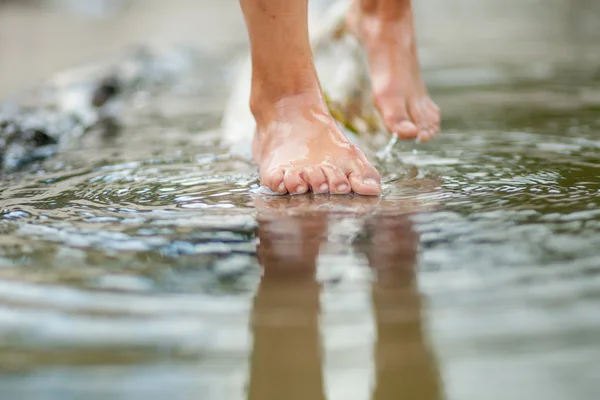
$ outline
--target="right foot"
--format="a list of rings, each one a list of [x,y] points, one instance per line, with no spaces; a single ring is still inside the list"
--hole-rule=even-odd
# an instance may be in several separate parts
[[[302,194],[311,190],[315,193],[345,194],[353,192],[364,195],[381,195],[380,177],[378,172],[368,160],[362,150],[350,143],[340,130],[327,108],[319,90],[307,91],[281,98],[275,102],[265,101],[253,102],[253,110],[257,123],[257,131],[254,138],[253,151],[254,160],[259,164],[261,184],[279,194]]]

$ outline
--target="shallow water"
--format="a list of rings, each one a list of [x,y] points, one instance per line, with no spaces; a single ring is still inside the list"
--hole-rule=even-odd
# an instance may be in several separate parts
[[[532,395],[553,399],[591,398],[596,389],[599,322],[598,266],[600,262],[599,161],[600,103],[541,84],[517,89],[440,90],[436,98],[450,110],[444,134],[428,145],[398,144],[389,158],[379,161],[386,182],[384,198],[309,196],[268,198],[250,193],[257,183],[254,167],[230,156],[218,143],[217,118],[208,115],[193,128],[179,122],[157,123],[155,117],[134,119],[112,143],[86,144],[42,163],[39,168],[10,176],[1,189],[3,235],[0,262],[0,367],[5,373],[0,388],[12,398],[144,398],[178,392],[181,398],[361,398],[394,399],[410,394],[410,398],[527,398]]]
[[[155,96],[141,95],[126,115],[121,132],[111,137],[89,136],[70,150],[15,174],[4,176],[0,194],[0,393],[10,399],[142,399],[171,397],[177,399],[496,399],[595,399],[600,375],[600,280],[600,180],[600,82],[581,70],[525,84],[512,75],[452,88],[447,77],[431,91],[444,111],[444,132],[430,144],[397,143],[390,156],[378,160],[385,182],[383,198],[322,196],[264,197],[251,193],[257,184],[255,167],[230,155],[219,141],[219,120],[226,91],[227,73],[197,92],[177,89]],[[456,70],[438,69],[432,75],[457,77]],[[482,68],[493,79],[496,69]]]

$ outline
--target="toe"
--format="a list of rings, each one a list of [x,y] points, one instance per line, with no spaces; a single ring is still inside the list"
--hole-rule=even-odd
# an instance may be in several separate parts
[[[292,169],[289,169],[284,172],[283,180],[288,192],[293,195],[296,194],[302,194],[308,192],[308,184],[303,180],[301,176],[300,171]]]
[[[415,124],[407,119],[398,122],[391,131],[397,134],[400,138],[405,139],[412,139],[417,137],[419,133],[419,130]]]
[[[329,189],[330,193],[335,194],[348,194],[351,190],[350,184],[346,176],[342,171],[342,170],[335,166],[324,164],[326,165],[321,165],[321,169],[326,178],[329,185]]]
[[[428,130],[429,137],[431,139],[439,133],[439,128],[437,127],[433,127]]]
[[[409,139],[416,138],[418,134],[418,128],[411,120],[406,106],[403,102],[393,101],[389,98],[376,96],[376,103],[379,109],[385,126],[388,131],[397,135],[403,139]]]
[[[316,167],[312,167],[305,170],[303,173],[304,180],[308,183],[314,193],[329,193],[329,185],[325,176],[323,172],[320,168]]]
[[[428,99],[426,107],[426,115],[429,122],[429,126],[434,130],[434,134],[437,134],[439,132],[441,123],[441,116],[439,107],[432,101]]]
[[[381,194],[380,176],[377,170],[369,164],[361,169],[362,168],[357,168],[351,172],[348,176],[352,189],[357,194],[374,196]]]
[[[428,123],[427,128],[423,130],[423,131],[419,133],[419,140],[425,142],[431,140],[435,135],[439,133],[440,127],[439,114],[437,114],[431,109],[427,109],[426,116]]]
[[[430,128],[430,121],[427,114],[427,110],[424,104],[417,103],[410,106],[410,113],[411,119],[418,128],[418,137],[421,141],[426,136],[428,131]]]
[[[434,130],[431,128],[427,129],[426,129],[420,132],[418,138],[420,142],[428,142],[435,134]]]
[[[439,108],[433,101],[429,100],[428,103],[427,107],[429,112],[431,116],[431,121],[432,119],[433,123],[439,125],[441,122],[441,113]]]
[[[266,187],[278,194],[283,194],[287,193],[287,189],[286,189],[283,178],[284,178],[284,173],[282,169],[278,168],[277,169],[269,171],[261,178],[261,185]]]

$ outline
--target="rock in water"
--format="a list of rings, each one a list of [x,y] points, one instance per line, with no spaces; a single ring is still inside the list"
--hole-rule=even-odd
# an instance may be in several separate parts
[[[85,127],[75,116],[41,108],[6,108],[0,110],[0,171],[15,171],[30,162],[48,157],[56,152],[59,143],[66,135],[81,135]]]
[[[149,91],[180,81],[198,66],[198,54],[188,48],[173,48],[167,49],[145,46],[130,51],[122,56],[104,63],[67,71],[57,74],[40,87],[16,99],[10,99],[0,104],[0,172],[9,172],[19,169],[33,161],[45,158],[66,147],[92,129],[98,127],[105,128],[114,125],[102,123],[108,120],[119,120],[121,100],[139,91]]]

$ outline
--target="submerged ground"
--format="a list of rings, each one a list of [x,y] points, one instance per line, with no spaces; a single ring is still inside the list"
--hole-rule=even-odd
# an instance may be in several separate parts
[[[7,398],[141,399],[171,397],[179,399],[449,399],[591,399],[597,392],[600,322],[600,180],[600,56],[596,31],[600,9],[590,1],[438,2],[431,0],[419,3],[425,71],[434,97],[444,111],[444,132],[428,145],[398,144],[389,157],[377,159],[385,181],[384,198],[309,196],[270,198],[252,194],[257,175],[253,166],[230,155],[220,141],[219,123],[232,74],[226,63],[240,42],[234,1],[204,12],[202,18],[222,17],[221,51],[205,54],[192,80],[170,81],[136,93],[111,135],[91,133],[54,156],[3,176],[0,191],[0,392]],[[136,14],[171,26],[159,2],[133,3],[126,13],[104,20],[140,33],[144,22],[133,23]],[[8,2],[0,8],[0,30],[7,14],[64,27],[59,16]],[[26,87],[0,74],[5,97]],[[102,41],[102,29],[91,30],[89,42]],[[18,52],[20,38],[1,36]],[[61,46],[66,55],[53,63],[78,62]],[[0,68],[13,68],[5,56],[3,43]],[[62,21],[78,20],[70,13]]]

